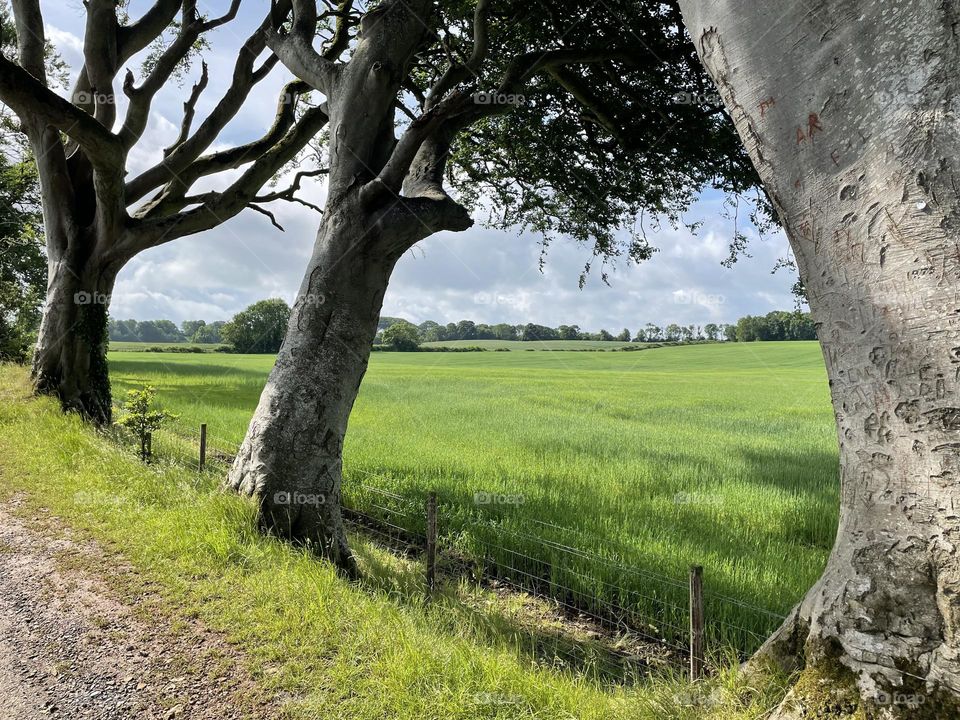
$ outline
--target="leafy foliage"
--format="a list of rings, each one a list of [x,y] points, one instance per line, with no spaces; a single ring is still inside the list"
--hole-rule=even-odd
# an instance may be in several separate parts
[[[0,360],[22,361],[27,358],[35,340],[40,321],[40,309],[46,288],[46,259],[43,248],[42,221],[39,206],[37,176],[32,162],[12,162],[0,152]]]
[[[291,310],[285,301],[276,297],[254,303],[236,315],[220,329],[221,339],[233,346],[237,353],[275,353],[279,351],[284,338]]]
[[[383,344],[390,346],[399,351],[413,351],[418,348],[420,340],[419,331],[417,327],[410,323],[405,321],[401,321],[393,324],[383,331],[382,336],[382,340]]]
[[[557,235],[592,244],[593,254],[602,261],[620,256],[639,263],[654,252],[644,229],[635,226],[642,215],[667,217],[675,225],[701,189],[710,186],[735,196],[760,186],[758,178],[682,24],[676,3],[628,0],[590,5],[562,0],[533,3],[514,1],[502,5],[490,19],[490,52],[481,70],[467,81],[481,91],[495,91],[517,57],[533,48],[543,52],[580,46],[626,49],[624,56],[601,63],[573,64],[539,74],[517,93],[523,98],[507,112],[487,116],[459,135],[452,148],[449,179],[461,200],[487,208],[489,224],[502,228],[518,226],[542,234],[546,246]],[[473,3],[442,3],[444,20],[460,29],[453,38],[470,37],[466,21]]]
[[[127,392],[127,398],[123,405],[124,415],[114,423],[133,432],[139,442],[141,458],[146,461],[149,456],[147,441],[148,434],[159,430],[166,421],[175,420],[178,416],[162,410],[151,409],[156,393],[155,389],[148,384],[139,389],[132,389]]]

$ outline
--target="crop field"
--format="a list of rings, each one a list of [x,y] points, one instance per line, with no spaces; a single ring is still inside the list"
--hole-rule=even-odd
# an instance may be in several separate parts
[[[383,501],[371,487],[410,499],[409,510],[415,514],[427,490],[435,490],[447,511],[440,521],[447,531],[462,529],[456,540],[467,549],[488,540],[471,520],[495,514],[498,550],[527,560],[526,570],[566,589],[569,600],[602,597],[644,619],[666,638],[684,622],[687,570],[692,563],[704,566],[710,638],[750,651],[820,574],[835,533],[838,501],[837,446],[823,361],[816,343],[790,342],[666,347],[631,353],[374,353],[352,418],[345,450],[345,495],[350,506],[366,511]],[[116,401],[128,389],[152,383],[163,406],[181,415],[177,422],[185,431],[207,422],[211,446],[229,451],[241,441],[273,357],[216,354],[180,355],[116,352],[109,357]],[[591,554],[580,559],[552,550],[545,563],[543,539],[549,547],[576,547]]]
[[[147,352],[155,348],[185,352],[194,352],[198,351],[207,352],[213,352],[222,347],[226,347],[226,345],[218,343],[209,343],[159,342],[111,341],[109,345],[110,350],[116,352]]]
[[[642,347],[648,344],[618,341],[564,340],[523,341],[480,339],[482,340],[450,340],[422,343],[423,347],[448,347],[452,348],[471,347],[478,347],[491,350],[531,351],[535,350],[564,351],[579,351],[616,350],[626,347]]]

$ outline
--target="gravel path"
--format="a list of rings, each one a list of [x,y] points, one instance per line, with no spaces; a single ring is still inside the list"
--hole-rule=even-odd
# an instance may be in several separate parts
[[[175,632],[168,619],[134,611],[134,607],[123,603],[106,583],[85,567],[111,567],[110,572],[128,572],[88,543],[72,542],[69,531],[44,515],[26,523],[10,514],[16,500],[0,505],[0,720],[73,719],[223,720],[276,717],[275,708],[258,697],[255,684],[239,669],[241,657],[223,639],[194,621],[177,618]]]

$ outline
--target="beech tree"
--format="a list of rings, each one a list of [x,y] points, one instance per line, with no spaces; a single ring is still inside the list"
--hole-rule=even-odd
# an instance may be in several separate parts
[[[255,88],[277,64],[277,57],[266,50],[265,38],[271,27],[269,16],[241,45],[229,87],[206,117],[194,127],[198,101],[209,81],[206,64],[184,104],[181,128],[155,167],[128,178],[128,157],[143,135],[156,93],[201,49],[208,33],[236,19],[240,0],[224,3],[224,14],[209,18],[200,14],[195,0],[156,0],[138,20],[127,20],[124,4],[111,0],[87,0],[82,69],[68,101],[48,87],[45,53],[47,47],[39,0],[12,0],[17,40],[16,51],[0,55],[0,101],[16,114],[31,146],[40,181],[48,270],[47,291],[32,373],[37,391],[58,395],[65,409],[74,409],[99,424],[111,420],[111,402],[105,353],[108,304],[118,272],[136,254],[186,235],[209,229],[249,207],[268,213],[259,203],[292,198],[306,171],[297,174],[290,188],[258,195],[261,189],[327,122],[321,107],[297,108],[300,97],[310,89],[303,81],[290,82],[281,93],[274,123],[262,137],[249,143],[207,152]],[[197,182],[237,168],[244,171],[223,190],[190,194]],[[119,84],[126,101],[125,115],[118,116],[118,75],[126,63],[146,49],[146,60],[137,74],[128,68]],[[280,12],[289,2],[278,2],[275,7]]]
[[[339,505],[343,444],[348,418],[366,368],[384,294],[395,263],[415,243],[441,230],[464,231],[473,225],[472,211],[499,228],[520,226],[550,239],[563,234],[588,244],[597,263],[619,256],[641,261],[652,252],[642,232],[628,232],[642,212],[676,218],[701,188],[710,183],[730,193],[747,192],[758,181],[684,32],[677,4],[640,0],[588,4],[572,2],[384,0],[370,8],[347,0],[318,9],[315,0],[294,0],[292,14],[278,10],[266,42],[288,68],[321,94],[330,119],[326,150],[328,193],[318,234],[281,349],[228,479],[232,488],[257,498],[262,529],[291,539],[310,542],[351,575],[356,569],[345,538]],[[323,495],[324,503],[288,504],[287,497]]]
[[[777,717],[819,717],[831,703],[852,718],[960,718],[960,515],[957,511],[960,464],[960,295],[960,198],[958,194],[960,51],[957,36],[960,13],[955,3],[926,1],[812,0],[795,4],[763,0],[681,0],[685,21],[703,63],[715,81],[790,240],[816,325],[830,381],[840,447],[842,493],[838,534],[824,574],[760,652],[758,660],[773,660],[789,669],[803,668],[808,681],[799,682],[778,711]]]

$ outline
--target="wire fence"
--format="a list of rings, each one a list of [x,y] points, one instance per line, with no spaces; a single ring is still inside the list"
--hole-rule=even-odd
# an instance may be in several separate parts
[[[383,487],[390,478],[375,472],[346,468],[342,491],[343,516],[349,528],[398,553],[420,557],[432,539],[436,548],[436,569],[441,577],[464,578],[489,587],[508,588],[548,600],[569,622],[586,623],[615,639],[610,645],[621,646],[623,638],[633,638],[659,646],[676,661],[690,661],[692,641],[699,631],[710,652],[734,650],[744,657],[756,649],[783,621],[786,615],[710,589],[710,567],[705,568],[704,589],[693,602],[691,579],[662,574],[587,547],[592,538],[579,529],[506,513],[494,504],[466,504],[459,497],[436,496],[436,532],[431,536],[427,511],[428,491],[391,492]],[[175,422],[150,435],[150,453],[155,460],[225,475],[240,446],[207,435],[206,426],[194,429]],[[601,661],[591,644],[578,644],[556,638],[543,647],[567,665],[601,667],[609,663],[609,656]],[[706,620],[698,628],[698,614]],[[617,662],[617,671],[622,671],[624,663]]]

